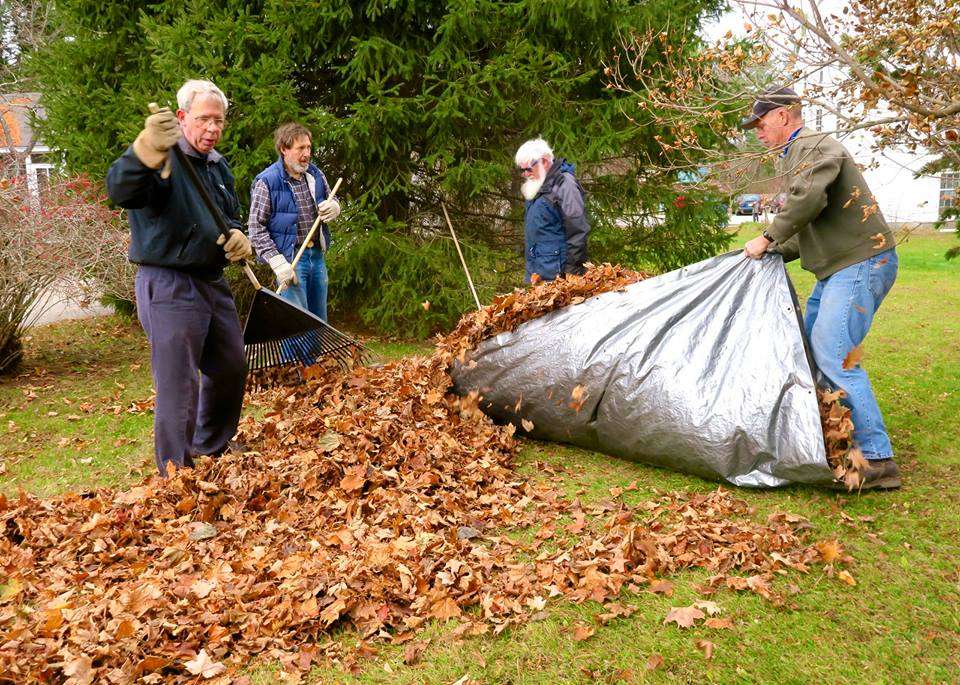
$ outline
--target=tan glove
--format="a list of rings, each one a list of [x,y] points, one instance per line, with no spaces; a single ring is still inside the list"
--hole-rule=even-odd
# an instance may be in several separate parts
[[[325,223],[328,223],[337,217],[341,212],[341,206],[335,198],[330,198],[318,204],[317,209],[320,220]]]
[[[222,245],[226,254],[227,258],[230,262],[236,262],[252,257],[252,250],[250,242],[246,235],[240,229],[231,229],[227,239],[222,233],[217,240],[217,244]]]
[[[133,150],[137,157],[145,166],[156,169],[160,168],[164,163],[167,157],[167,150],[175,144],[181,136],[180,124],[175,114],[167,108],[163,108],[147,117],[144,128],[137,137],[133,144]]]

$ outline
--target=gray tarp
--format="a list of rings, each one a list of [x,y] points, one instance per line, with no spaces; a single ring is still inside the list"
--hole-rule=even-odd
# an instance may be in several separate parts
[[[792,482],[827,483],[832,479],[826,460],[814,383],[802,336],[793,291],[780,256],[769,254],[759,261],[746,259],[739,252],[722,255],[627,287],[625,291],[605,293],[525,323],[513,331],[486,340],[452,371],[458,394],[479,390],[483,409],[494,418],[521,426],[522,418],[533,422],[532,437],[572,444],[613,455],[711,478],[722,478],[737,486],[772,487]],[[582,386],[584,399],[578,411],[571,407],[575,387]]]

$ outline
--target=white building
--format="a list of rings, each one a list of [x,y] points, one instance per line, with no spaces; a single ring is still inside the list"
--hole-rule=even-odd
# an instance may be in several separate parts
[[[35,201],[39,202],[43,189],[49,185],[50,176],[56,166],[59,156],[54,154],[47,145],[35,138],[30,123],[32,116],[43,117],[43,111],[39,104],[40,93],[12,93],[0,95],[0,177],[25,176],[28,188]]]
[[[874,135],[864,128],[849,134],[837,136],[864,170],[865,179],[887,221],[893,223],[925,224],[936,222],[940,217],[942,209],[954,205],[958,174],[949,172],[933,175],[918,175],[923,167],[935,158],[931,155],[895,149],[888,149],[878,153],[873,150]],[[808,107],[804,114],[806,126],[815,130],[832,131],[836,128],[836,119],[817,108]]]

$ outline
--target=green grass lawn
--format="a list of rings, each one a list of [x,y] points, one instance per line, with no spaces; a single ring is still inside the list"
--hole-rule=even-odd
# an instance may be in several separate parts
[[[666,626],[662,622],[669,609],[695,602],[703,575],[689,572],[674,577],[674,596],[624,594],[620,602],[639,608],[630,618],[615,620],[584,642],[572,639],[576,622],[593,623],[600,605],[550,602],[546,618],[492,637],[452,640],[449,625],[432,624],[424,633],[432,641],[419,664],[403,666],[403,648],[379,645],[358,676],[333,669],[313,671],[314,683],[452,683],[465,676],[484,683],[704,682],[847,683],[960,682],[960,451],[956,437],[960,405],[960,261],[946,262],[943,253],[957,242],[953,235],[913,236],[900,247],[901,269],[898,281],[882,307],[864,347],[864,365],[870,373],[903,471],[905,487],[898,492],[849,495],[797,486],[773,491],[736,491],[763,517],[778,510],[809,517],[817,540],[838,537],[855,560],[850,570],[858,585],[850,587],[816,570],[807,575],[792,574],[783,581],[799,586],[791,606],[778,608],[752,594],[719,593],[712,597],[735,624],[728,630]],[[0,383],[0,490],[9,496],[21,488],[46,495],[99,486],[123,486],[151,472],[151,414],[138,407],[151,396],[148,350],[138,325],[113,316],[35,329],[27,343],[29,356],[23,374]],[[543,477],[534,465],[537,460],[565,467],[561,488],[587,502],[608,497],[609,488],[638,482],[626,499],[635,503],[664,490],[711,490],[715,483],[563,446],[527,441],[520,452],[519,471],[531,479]],[[373,345],[385,358],[426,351],[424,344],[393,342]],[[251,664],[253,682],[279,682],[274,666]],[[789,269],[802,299],[814,280],[792,263]],[[713,659],[708,661],[694,643],[705,638],[715,644]],[[648,671],[648,658],[660,654],[663,665]],[[356,643],[356,636],[345,631],[337,639]],[[754,233],[746,228],[737,239]]]

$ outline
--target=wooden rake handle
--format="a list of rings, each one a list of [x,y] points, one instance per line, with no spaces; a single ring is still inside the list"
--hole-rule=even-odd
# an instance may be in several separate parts
[[[295,269],[304,252],[310,244],[315,232],[321,223],[319,213],[301,246],[294,258],[291,264],[291,268]],[[326,199],[328,200],[334,198],[342,182],[342,177],[338,177],[337,181]],[[280,293],[284,290],[287,284],[285,283],[279,286],[277,292]]]

